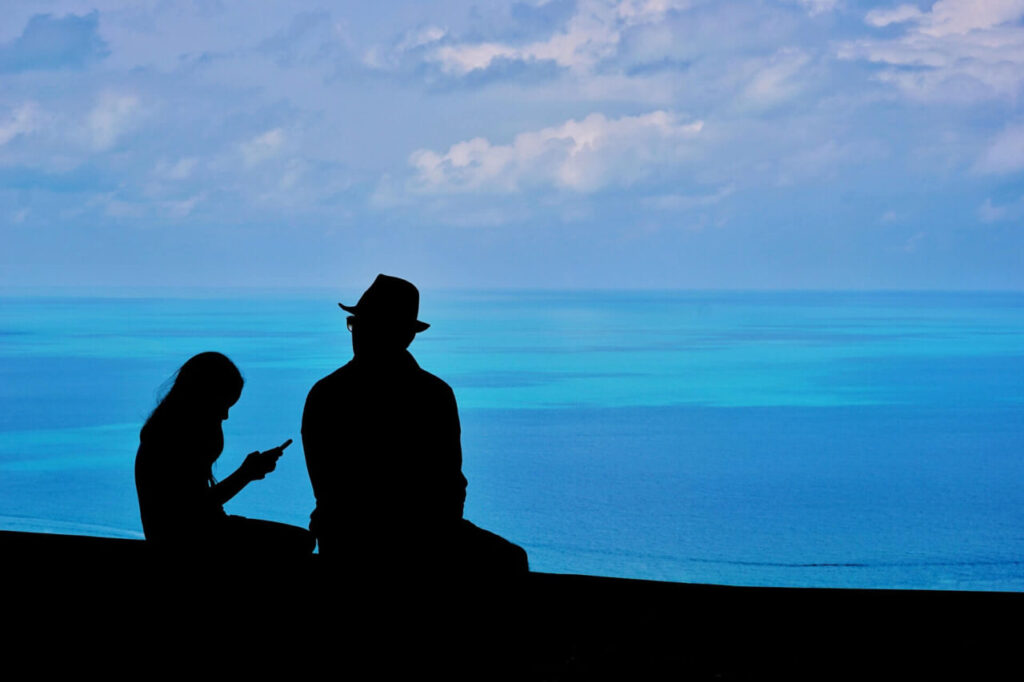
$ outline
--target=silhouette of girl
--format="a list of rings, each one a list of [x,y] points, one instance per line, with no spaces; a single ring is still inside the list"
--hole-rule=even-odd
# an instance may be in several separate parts
[[[223,450],[222,422],[240,396],[244,381],[237,367],[225,355],[215,352],[204,352],[189,359],[177,372],[172,386],[142,427],[135,467],[136,485],[143,528],[148,542],[179,551],[193,551],[272,556],[287,554],[310,554],[314,545],[313,537],[306,529],[278,523],[227,515],[222,506],[251,482],[263,478],[275,469],[277,460],[291,440],[271,450],[250,453],[238,470],[219,482],[213,477],[212,466]]]

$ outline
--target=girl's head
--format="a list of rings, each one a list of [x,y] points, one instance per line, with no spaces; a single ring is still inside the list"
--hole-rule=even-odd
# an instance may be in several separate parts
[[[230,359],[218,352],[204,352],[192,357],[181,366],[172,378],[171,386],[149,419],[150,423],[159,415],[163,417],[174,415],[205,421],[214,419],[221,420],[227,419],[229,409],[239,398],[244,382],[240,372]]]
[[[220,422],[228,417],[229,408],[238,400],[244,381],[237,367],[223,354],[215,352],[203,352],[189,359],[175,374],[170,388],[150,416],[139,435],[143,443],[182,439],[187,441],[189,452],[193,453],[204,467],[208,467],[217,459],[223,448],[223,435]]]
[[[194,411],[204,416],[217,416],[221,419],[227,419],[229,408],[237,402],[244,384],[241,373],[231,360],[221,353],[209,351],[191,357],[176,373],[173,384],[163,402],[172,400],[176,403],[189,405]]]

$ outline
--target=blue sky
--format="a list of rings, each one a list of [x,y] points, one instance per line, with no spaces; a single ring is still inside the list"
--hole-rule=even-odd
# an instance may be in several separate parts
[[[839,0],[625,0],[331,3],[103,0],[6,3],[0,31],[0,288],[61,286],[364,287],[378,271],[399,274],[427,287],[1023,289],[1024,279],[1024,0],[864,3]]]

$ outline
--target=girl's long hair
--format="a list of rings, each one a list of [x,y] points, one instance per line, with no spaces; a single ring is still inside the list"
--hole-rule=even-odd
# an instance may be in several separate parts
[[[208,351],[193,356],[182,365],[172,377],[172,383],[147,420],[140,433],[140,441],[167,440],[173,431],[178,435],[188,435],[189,449],[205,460],[203,464],[211,467],[223,448],[223,434],[218,419],[215,429],[207,428],[208,424],[197,423],[199,419],[207,418],[211,411],[235,403],[245,383],[241,373],[231,360],[219,352]],[[214,483],[211,469],[209,475],[210,483]]]

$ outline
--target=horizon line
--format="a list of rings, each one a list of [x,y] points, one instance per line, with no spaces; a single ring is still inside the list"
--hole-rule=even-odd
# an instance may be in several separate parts
[[[277,287],[261,285],[101,285],[91,286],[49,285],[45,286],[23,285],[0,285],[0,298],[210,298],[260,295],[275,298],[295,298],[301,296],[326,295],[333,298],[348,292],[364,290],[367,285],[363,283],[358,285],[322,285]],[[416,285],[422,291],[459,294],[501,294],[505,293],[550,294],[592,293],[596,294],[655,293],[746,294],[977,294],[1024,294],[1024,288],[997,288],[967,287],[963,288],[893,287],[854,288],[848,287],[763,287],[759,288],[689,287],[567,287],[541,286],[443,286],[437,287]]]

